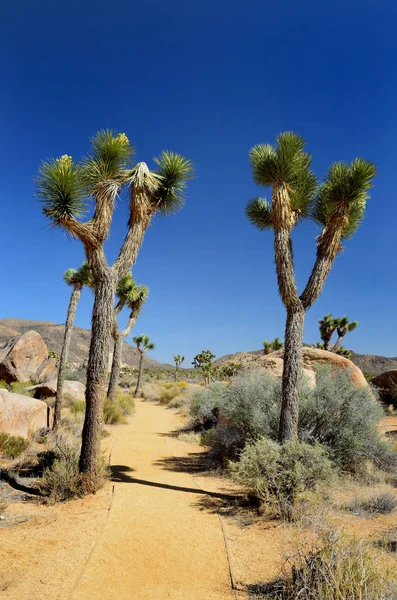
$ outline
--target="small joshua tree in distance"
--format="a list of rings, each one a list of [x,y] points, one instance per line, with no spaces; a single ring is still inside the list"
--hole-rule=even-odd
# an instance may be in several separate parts
[[[184,362],[185,358],[185,357],[178,354],[174,356],[175,368],[175,372],[174,377],[176,382],[177,380],[177,374],[180,367],[183,362]]]
[[[143,363],[143,359],[144,355],[147,351],[155,349],[155,344],[150,341],[149,337],[145,334],[140,334],[142,335],[133,337],[133,340],[136,345],[137,349],[140,354],[138,377],[135,391],[134,396],[137,397],[139,396],[141,388],[141,382]]]
[[[338,338],[333,348],[333,352],[338,352],[341,348],[341,343],[345,335],[349,332],[353,331],[358,325],[358,321],[349,322],[348,318],[345,316],[342,318],[337,320],[337,330]]]
[[[192,363],[195,368],[200,368],[204,375],[204,382],[206,387],[210,383],[211,379],[212,370],[213,368],[212,361],[216,356],[209,350],[202,350],[201,353],[197,354],[194,358]]]

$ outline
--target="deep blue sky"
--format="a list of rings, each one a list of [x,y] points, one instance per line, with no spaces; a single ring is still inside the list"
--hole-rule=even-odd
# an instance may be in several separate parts
[[[169,362],[177,352],[190,359],[203,348],[209,348],[217,355],[260,347],[264,338],[283,337],[284,310],[277,293],[271,234],[254,231],[243,214],[246,200],[263,192],[253,184],[247,158],[250,147],[259,142],[272,142],[279,131],[294,130],[306,137],[318,176],[323,176],[330,162],[362,156],[377,162],[379,173],[363,226],[338,258],[319,301],[308,313],[305,335],[306,342],[318,341],[317,320],[327,312],[361,321],[345,345],[360,352],[397,355],[396,267],[397,225],[395,190],[397,120],[396,35],[397,6],[393,0],[252,1],[184,1],[72,0],[66,3],[21,0],[2,4],[0,27],[1,86],[0,103],[1,136],[0,189],[2,208],[2,292],[0,298],[0,316],[63,322],[70,292],[61,277],[67,267],[78,267],[84,257],[80,242],[68,240],[61,231],[50,231],[34,195],[32,180],[42,159],[67,153],[79,158],[89,150],[88,138],[100,128],[112,128],[126,133],[137,148],[137,159],[148,161],[166,147],[190,157],[196,164],[197,178],[189,187],[186,208],[176,216],[156,220],[148,233],[134,270],[136,280],[151,287],[150,297],[135,330],[149,334],[158,346],[152,357]],[[294,235],[297,277],[302,288],[314,260],[316,227],[309,223],[299,226]],[[108,248],[109,258],[114,257],[125,233],[126,206],[118,204]],[[87,290],[78,308],[76,325],[89,328],[92,297]]]

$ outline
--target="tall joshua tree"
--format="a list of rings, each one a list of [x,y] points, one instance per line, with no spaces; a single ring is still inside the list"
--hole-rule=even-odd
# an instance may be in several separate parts
[[[358,325],[358,321],[354,321],[350,323],[348,319],[345,315],[343,318],[337,319],[337,331],[338,337],[337,341],[331,350],[336,353],[341,349],[341,343],[345,335],[349,332],[353,331]]]
[[[356,158],[350,164],[339,162],[332,165],[322,185],[318,187],[316,178],[311,169],[311,156],[304,151],[305,145],[303,138],[291,131],[278,135],[275,145],[264,144],[255,146],[249,154],[255,183],[272,188],[272,198],[270,203],[261,198],[251,199],[246,208],[246,213],[251,222],[261,230],[273,228],[276,270],[280,295],[286,308],[285,348],[282,387],[282,404],[279,431],[280,443],[297,437],[297,424],[299,412],[299,390],[302,371],[302,349],[304,320],[307,309],[315,303],[338,254],[342,249],[342,242],[353,236],[363,217],[369,190],[376,172],[375,166],[368,161]],[[322,228],[317,240],[317,253],[315,263],[304,291],[299,295],[295,278],[291,234],[298,222],[306,218],[311,218]]]
[[[184,362],[185,358],[185,357],[178,354],[174,356],[175,367],[175,371],[174,376],[175,381],[177,381],[177,374],[181,364]]]
[[[129,273],[119,281],[116,290],[116,296],[118,299],[114,313],[114,325],[113,332],[114,344],[112,366],[107,395],[110,401],[114,400],[119,377],[122,358],[122,353],[123,341],[130,333],[134,326],[144,304],[148,297],[149,291],[148,287],[141,285],[137,285],[133,278],[131,273]],[[118,330],[117,319],[117,314],[126,306],[130,312],[126,327],[122,330]]]
[[[143,363],[144,354],[149,350],[155,349],[155,344],[151,342],[148,336],[144,334],[140,334],[142,335],[133,338],[133,340],[136,345],[137,349],[140,354],[138,377],[134,397],[138,397],[141,387],[141,382]]]
[[[65,325],[64,338],[58,369],[57,386],[56,401],[55,399],[53,428],[56,429],[58,427],[61,417],[64,381],[72,333],[77,306],[80,298],[83,286],[90,286],[92,283],[92,272],[86,261],[78,270],[72,269],[65,271],[63,278],[66,283],[72,287],[72,291],[69,303]]]
[[[79,466],[80,471],[85,477],[87,489],[96,490],[98,463],[103,416],[103,406],[106,389],[107,365],[113,322],[113,305],[117,282],[127,273],[135,262],[146,231],[156,213],[169,214],[181,207],[186,183],[192,176],[192,162],[172,152],[164,151],[155,161],[157,169],[151,172],[145,163],[132,164],[133,149],[126,135],[107,130],[98,132],[92,140],[92,152],[79,164],[66,155],[43,163],[36,180],[37,194],[43,205],[43,212],[53,226],[60,227],[83,243],[88,263],[92,270],[95,283],[95,297],[92,318],[91,338],[87,372],[86,399],[86,409]],[[116,261],[111,265],[107,262],[104,251],[104,245],[109,233],[117,195],[125,188],[129,190],[130,202],[127,232]],[[87,207],[87,198],[94,200],[94,210],[91,218],[84,222],[80,221]]]
[[[319,320],[320,330],[320,336],[323,343],[323,349],[329,351],[330,347],[330,343],[332,338],[332,336],[338,325],[338,319],[333,318],[331,314],[326,314],[323,319]]]

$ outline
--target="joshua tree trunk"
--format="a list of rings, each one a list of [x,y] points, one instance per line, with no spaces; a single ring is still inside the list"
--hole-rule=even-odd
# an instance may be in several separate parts
[[[59,424],[61,417],[62,404],[63,396],[64,378],[67,362],[75,316],[77,306],[81,293],[81,286],[75,286],[72,292],[68,308],[67,317],[65,324],[64,340],[58,370],[57,387],[57,391],[54,409],[54,414],[53,429],[56,429]]]
[[[177,365],[175,368],[174,378],[176,382],[177,380],[177,375],[179,368]]]
[[[134,396],[137,397],[140,391],[141,383],[142,370],[143,364],[143,360],[144,354],[145,353],[141,352],[139,366],[138,377],[135,391]]]
[[[116,278],[111,268],[102,263],[101,267],[92,265],[95,279],[95,298],[92,317],[92,327],[88,366],[87,371],[86,400],[86,410],[82,438],[82,445],[79,466],[81,472],[86,475],[87,490],[94,492],[96,487],[97,469],[100,450],[100,444],[103,421],[103,408],[106,389],[106,380],[110,342],[113,323],[113,308],[116,282]]]
[[[337,340],[332,349],[332,352],[336,353],[337,351],[340,347],[344,336],[342,335],[343,336],[339,336]]]
[[[279,432],[279,439],[280,443],[296,438],[299,412],[299,404],[300,384],[302,373],[302,354],[303,332],[305,313],[303,309],[299,308],[295,310],[288,310],[287,317],[285,335],[284,366],[282,384],[282,402]]]
[[[132,329],[136,321],[136,317],[130,316],[127,326],[123,331],[117,333],[114,345],[114,348],[111,372],[108,389],[108,396],[109,400],[114,401],[117,385],[118,384],[121,366],[123,341],[128,336]]]

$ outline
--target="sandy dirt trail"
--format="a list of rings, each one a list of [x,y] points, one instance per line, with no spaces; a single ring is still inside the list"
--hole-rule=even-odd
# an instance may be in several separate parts
[[[172,465],[174,441],[166,435],[179,425],[179,418],[173,412],[148,402],[137,401],[137,411],[132,423],[122,428],[112,450],[111,459],[114,483],[114,497],[104,529],[93,552],[69,600],[164,600],[230,600],[235,597],[232,591],[222,530],[217,515],[198,509],[198,501],[203,494],[189,473],[176,471],[166,467],[168,459]]]

